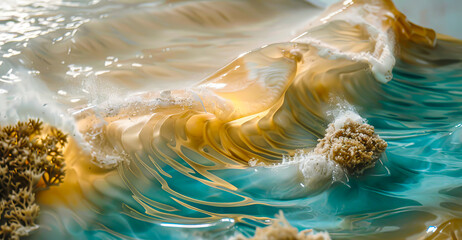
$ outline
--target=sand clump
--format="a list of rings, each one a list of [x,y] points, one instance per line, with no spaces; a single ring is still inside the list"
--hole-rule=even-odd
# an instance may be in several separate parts
[[[331,239],[328,233],[325,232],[315,233],[311,229],[303,230],[299,232],[297,228],[291,226],[284,216],[281,210],[271,225],[264,228],[257,228],[254,236],[250,238],[246,238],[244,235],[239,235],[230,239],[231,240],[329,240]]]
[[[347,175],[360,175],[367,169],[373,167],[387,147],[387,143],[375,133],[375,129],[356,113],[352,111],[344,111],[339,114],[332,123],[327,126],[324,138],[318,139],[318,143],[314,148],[309,151],[299,150],[292,156],[287,156],[283,158],[282,165],[293,164],[297,164],[300,172],[303,177],[302,181],[305,187],[311,192],[315,192],[324,189],[334,182],[343,181]]]
[[[339,164],[350,174],[360,174],[366,169],[374,166],[381,153],[385,151],[387,143],[376,134],[375,135],[374,127],[366,123],[355,121],[349,118],[348,117],[340,127],[333,123],[329,124],[324,138],[320,139],[314,151],[317,154],[323,155]]]

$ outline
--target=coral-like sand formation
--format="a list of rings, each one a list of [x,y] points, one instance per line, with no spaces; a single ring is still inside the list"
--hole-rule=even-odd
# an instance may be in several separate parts
[[[387,143],[376,134],[373,126],[369,125],[363,118],[353,111],[348,110],[340,112],[333,122],[328,125],[325,135],[322,139],[318,139],[318,143],[314,149],[308,152],[302,151],[297,152],[292,156],[283,158],[283,164],[298,164],[300,172],[303,176],[303,185],[307,187],[312,193],[324,189],[332,183],[344,179],[346,174],[355,175],[359,175],[365,170],[374,166],[376,162],[387,147]]]
[[[349,118],[340,127],[333,123],[331,123],[327,129],[324,138],[320,139],[319,142],[314,150],[315,153],[325,155],[327,159],[332,160],[341,165],[348,173],[353,174],[361,173],[366,169],[374,166],[381,153],[385,151],[388,144],[374,132],[374,127],[366,123],[357,122]]]
[[[39,120],[30,120],[27,122],[19,122],[13,126],[7,126],[0,129],[0,239],[18,239],[23,236],[27,236],[29,232],[39,227],[34,223],[39,213],[39,207],[35,202],[35,194],[37,191],[44,190],[61,183],[64,177],[64,165],[63,148],[67,142],[67,136],[60,131],[54,128],[44,128]]]
[[[263,228],[257,228],[254,237],[250,238],[247,238],[241,235],[231,238],[234,240],[288,240],[329,240],[331,239],[328,233],[322,232],[314,234],[311,229],[305,230],[299,232],[296,228],[292,227],[286,219],[281,211],[279,215],[276,215],[276,220],[274,220],[273,224],[267,227]]]

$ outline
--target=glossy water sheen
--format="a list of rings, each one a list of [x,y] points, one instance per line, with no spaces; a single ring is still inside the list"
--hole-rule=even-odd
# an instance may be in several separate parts
[[[239,233],[251,237],[257,227],[266,226],[280,209],[292,225],[300,229],[312,228],[318,231],[327,231],[335,239],[417,239],[425,236],[429,239],[441,239],[462,234],[462,43],[411,24],[386,1],[345,1],[325,11],[316,5],[302,1],[81,1],[7,1],[1,3],[0,28],[0,114],[2,124],[30,117],[38,117],[69,132],[74,138],[66,152],[68,170],[64,184],[39,194],[38,200],[41,205],[40,229],[31,235],[30,239],[224,239]],[[312,149],[339,106],[354,109],[373,126],[381,137],[388,142],[388,147],[379,164],[362,175],[335,182],[325,182],[319,186],[307,186],[297,166],[293,164],[280,164],[284,156],[297,154],[297,149]],[[389,22],[377,22],[368,14],[359,25],[351,24],[356,8],[391,17]],[[339,53],[328,52],[324,43],[339,49]],[[376,32],[386,32],[380,44]],[[267,166],[248,166],[255,160]],[[386,68],[394,65],[391,77]]]

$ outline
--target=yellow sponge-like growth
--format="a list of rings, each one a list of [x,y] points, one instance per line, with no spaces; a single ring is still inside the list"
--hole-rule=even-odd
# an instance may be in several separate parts
[[[37,120],[30,120],[27,122],[19,122],[13,126],[7,126],[0,129],[0,235],[0,239],[18,239],[22,236],[27,236],[29,232],[39,227],[34,223],[39,211],[39,207],[35,202],[35,192],[47,189],[51,186],[61,183],[65,174],[64,169],[65,165],[63,155],[63,148],[67,142],[67,136],[60,131],[54,128],[48,128],[44,129],[41,122]]]
[[[350,173],[360,173],[366,169],[374,166],[375,162],[379,157],[381,153],[385,151],[388,144],[374,132],[374,127],[366,123],[360,123],[351,119],[347,119],[341,128],[337,129],[332,122],[326,130],[325,138],[320,139],[314,151],[319,154],[325,155],[328,159],[336,162]]]

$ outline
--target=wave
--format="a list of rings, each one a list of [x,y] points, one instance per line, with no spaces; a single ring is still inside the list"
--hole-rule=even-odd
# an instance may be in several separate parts
[[[78,238],[227,238],[239,232],[249,237],[258,226],[268,225],[273,215],[282,209],[290,223],[300,229],[313,228],[320,231],[328,231],[333,238],[405,237],[416,238],[431,225],[455,223],[461,218],[460,202],[459,125],[462,119],[460,72],[462,56],[461,42],[411,23],[389,1],[367,0],[343,1],[324,9],[304,1],[142,1],[134,3],[95,4],[89,13],[38,37],[30,36],[29,47],[17,49],[21,53],[4,60],[38,72],[37,79],[22,80],[33,89],[37,80],[54,93],[51,98],[27,98],[39,108],[41,104],[55,102],[47,117],[77,136],[66,151],[68,171],[63,185],[37,196],[42,205],[41,228],[34,237],[45,238],[49,235]],[[376,134],[388,142],[387,153],[381,156],[371,152],[372,161],[362,176],[356,175],[316,148],[328,128],[343,129],[347,118],[353,123],[374,125]],[[7,98],[6,112],[11,116],[24,117],[25,106]],[[62,7],[57,11],[69,17],[82,6]],[[10,92],[26,95],[28,91],[15,88]]]

